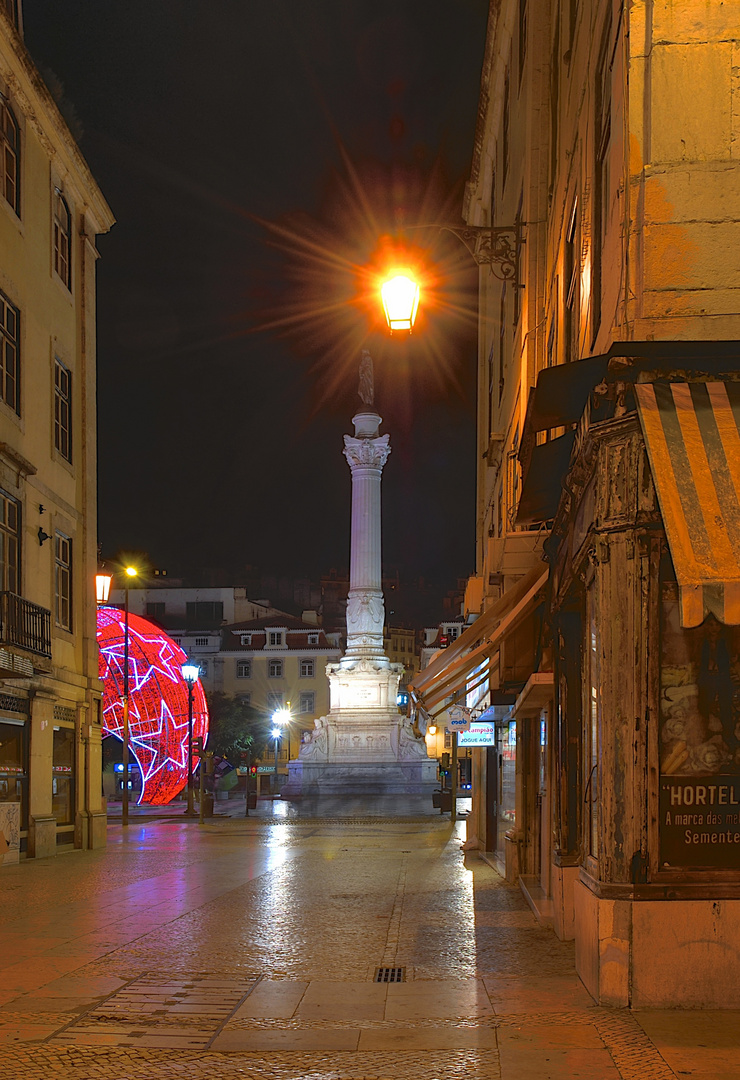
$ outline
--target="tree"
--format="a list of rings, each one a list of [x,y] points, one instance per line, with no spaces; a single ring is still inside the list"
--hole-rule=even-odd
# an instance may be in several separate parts
[[[242,753],[249,752],[254,755],[260,752],[267,741],[269,729],[267,719],[261,712],[232,696],[219,692],[208,694],[208,702],[210,717],[210,731],[208,747],[217,756],[223,757],[235,766],[240,763]]]

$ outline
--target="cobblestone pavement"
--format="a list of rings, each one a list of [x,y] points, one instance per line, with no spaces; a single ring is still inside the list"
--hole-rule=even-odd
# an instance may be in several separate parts
[[[126,832],[113,824],[105,851],[73,852],[0,870],[0,1080],[116,1078],[190,1080],[231,1078],[289,1080],[621,1080],[736,1080],[740,1075],[740,1016],[736,1013],[635,1013],[596,1007],[575,975],[573,947],[537,923],[516,887],[507,886],[485,862],[461,852],[460,835],[445,819],[262,819],[220,818],[205,826],[181,821],[136,820]],[[406,981],[377,983],[377,968],[403,969]]]

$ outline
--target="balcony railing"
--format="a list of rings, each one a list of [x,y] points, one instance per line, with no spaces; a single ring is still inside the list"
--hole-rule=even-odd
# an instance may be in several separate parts
[[[51,657],[51,614],[49,610],[28,601],[14,593],[3,590],[0,594],[0,644],[16,646],[46,657]]]

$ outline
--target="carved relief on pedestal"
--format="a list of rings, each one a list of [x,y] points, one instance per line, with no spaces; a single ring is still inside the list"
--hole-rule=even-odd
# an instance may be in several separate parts
[[[349,595],[347,609],[347,626],[349,635],[354,636],[359,634],[382,635],[384,620],[384,607],[382,591],[376,590],[353,590]]]
[[[351,468],[358,467],[371,467],[382,469],[387,460],[391,450],[389,443],[389,434],[372,439],[357,438],[344,434],[345,449],[344,454]]]
[[[391,731],[392,748],[399,760],[411,760],[419,758],[427,759],[427,754],[425,741],[415,735],[410,721],[406,717],[395,727]]]

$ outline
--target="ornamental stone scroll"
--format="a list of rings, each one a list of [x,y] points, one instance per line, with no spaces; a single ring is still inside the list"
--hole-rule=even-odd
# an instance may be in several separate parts
[[[373,439],[356,438],[348,435],[344,436],[345,447],[344,452],[346,458],[351,469],[358,467],[369,467],[382,469],[386,462],[391,451],[389,444],[389,434]]]

